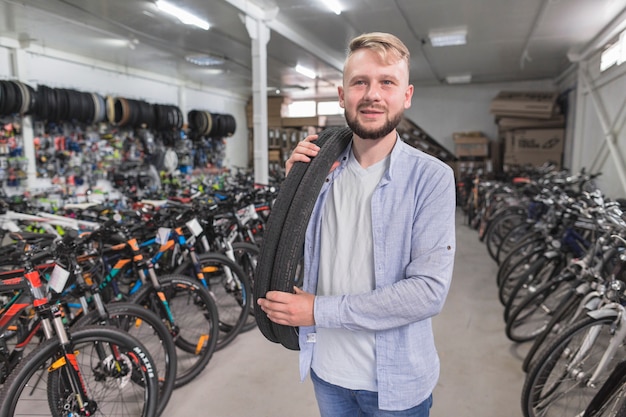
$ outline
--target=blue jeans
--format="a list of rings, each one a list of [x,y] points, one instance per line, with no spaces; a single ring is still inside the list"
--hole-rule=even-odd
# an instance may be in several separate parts
[[[408,410],[396,411],[380,410],[378,407],[378,393],[376,392],[361,390],[352,390],[331,384],[321,379],[311,370],[311,377],[321,417],[428,417],[430,409],[432,405],[432,395],[420,404]]]

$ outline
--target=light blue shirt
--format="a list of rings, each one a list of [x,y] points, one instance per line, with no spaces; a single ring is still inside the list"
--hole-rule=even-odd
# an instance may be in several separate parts
[[[373,194],[371,206],[374,249],[374,268],[376,288],[370,292],[350,295],[316,296],[313,310],[317,327],[376,331],[376,366],[379,406],[383,410],[404,410],[414,407],[429,397],[439,378],[439,360],[435,347],[430,318],[441,311],[451,282],[455,249],[455,209],[456,203],[454,179],[451,168],[444,163],[414,148],[398,139],[390,155],[390,165]],[[345,170],[350,144],[339,158],[340,164],[328,177],[320,192],[306,232],[304,290],[316,294],[320,247],[320,218],[330,185]],[[301,378],[305,378],[310,369],[315,339],[315,326],[302,326],[299,333]]]

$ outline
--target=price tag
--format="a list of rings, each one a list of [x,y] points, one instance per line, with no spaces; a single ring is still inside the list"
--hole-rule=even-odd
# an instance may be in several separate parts
[[[193,235],[197,237],[198,236],[202,234],[203,230],[202,226],[196,218],[194,218],[185,223],[187,224],[186,225]]]
[[[56,264],[52,272],[48,283],[49,287],[57,293],[61,293],[64,289],[70,274],[68,271]]]
[[[171,230],[170,228],[160,227],[159,228],[157,232],[156,241],[156,242],[160,244],[165,244],[169,239],[170,234]]]

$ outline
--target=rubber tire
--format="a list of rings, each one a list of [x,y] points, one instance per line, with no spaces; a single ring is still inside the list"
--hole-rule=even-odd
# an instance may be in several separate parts
[[[198,255],[199,265],[221,265],[221,268],[228,267],[235,276],[237,276],[241,286],[241,293],[232,295],[233,298],[237,300],[240,310],[236,318],[232,321],[228,321],[230,317],[224,310],[224,305],[220,303],[220,299],[212,289],[211,277],[205,277],[202,288],[209,292],[214,301],[218,312],[219,322],[218,334],[216,350],[221,350],[235,339],[237,335],[241,332],[249,316],[252,302],[252,288],[247,275],[239,266],[225,255],[214,252],[210,252]],[[178,275],[183,274],[189,277],[194,277],[195,273],[191,260],[178,267],[174,273]],[[230,299],[231,295],[227,292],[224,294]],[[240,294],[241,299],[237,298]],[[198,284],[202,282],[197,280]]]
[[[176,353],[176,347],[170,333],[159,317],[153,312],[143,307],[136,304],[125,302],[114,302],[106,305],[107,315],[111,318],[122,316],[128,316],[135,317],[146,323],[152,328],[154,333],[160,340],[161,346],[164,353],[165,367],[165,372],[159,374],[159,403],[157,411],[159,416],[167,405],[173,391],[175,383],[177,366]],[[100,318],[98,311],[93,310],[83,315],[71,326],[73,330],[86,326],[95,324],[108,325],[122,324],[116,321],[112,323],[108,320]],[[152,356],[156,361],[159,356],[154,352],[150,352]]]
[[[259,328],[266,338],[274,342],[279,342],[285,347],[292,350],[299,350],[297,328],[272,323],[255,301],[259,298],[263,298],[268,291],[273,290],[293,292],[293,278],[302,254],[306,229],[314,206],[324,182],[334,162],[351,141],[353,134],[349,128],[332,128],[322,131],[315,143],[320,147],[319,154],[308,163],[299,162],[294,165],[282,185],[269,217],[257,268],[254,293],[255,303],[255,317]]]
[[[177,371],[175,384],[175,388],[181,387],[194,379],[208,364],[216,349],[217,341],[219,333],[219,329],[217,324],[219,319],[216,305],[211,295],[198,281],[185,276],[171,275],[159,276],[159,281],[162,288],[166,290],[170,287],[179,290],[191,291],[191,295],[198,298],[203,305],[205,318],[210,322],[210,326],[207,345],[202,350],[202,354],[198,355],[198,360],[185,370],[181,359],[177,357]],[[151,297],[155,291],[154,287],[150,283],[146,283],[134,294],[130,301],[140,305],[147,305],[165,322],[166,318],[161,317],[161,306],[152,306]],[[185,352],[189,352],[194,350],[195,344],[190,341],[184,340],[180,335],[174,339],[175,345],[181,350]],[[196,300],[193,305],[198,305]],[[181,322],[176,321],[177,325]]]
[[[507,321],[505,331],[508,338],[513,342],[522,343],[536,339],[547,327],[554,315],[558,312],[563,300],[567,298],[570,294],[570,287],[566,277],[547,282],[541,286],[534,292],[528,294],[510,314]],[[539,320],[544,324],[538,327],[536,323],[532,327],[528,327],[528,323],[529,317],[533,323]],[[524,326],[523,329],[520,333],[519,326]],[[552,305],[554,308],[546,308]]]
[[[568,323],[573,317],[584,295],[578,294],[573,288],[573,293],[571,297],[563,301],[546,327],[546,328],[534,341],[527,353],[522,364],[522,370],[527,373],[534,365],[537,359],[538,354],[544,347],[552,342],[557,335],[561,333],[564,329],[568,327]],[[560,331],[556,334],[554,329],[558,324]]]
[[[57,338],[53,338],[42,343],[24,359],[21,362],[11,374],[0,391],[0,417],[14,417],[13,409],[26,384],[35,373],[48,363],[49,359],[58,352],[59,342]],[[141,360],[142,364],[141,369],[153,369],[153,362],[149,353],[137,339],[118,329],[104,326],[87,326],[71,332],[71,339],[75,345],[82,342],[101,341],[113,343],[122,347],[126,346],[134,351],[137,358]],[[140,417],[151,417],[156,415],[158,404],[158,376],[156,372],[152,373],[145,372],[147,397]],[[48,393],[48,398],[52,394]]]
[[[543,350],[535,365],[528,373],[522,391],[521,404],[524,417],[538,417],[532,408],[532,404],[535,400],[536,385],[545,379],[554,369],[565,348],[570,349],[568,345],[573,337],[579,333],[583,334],[593,326],[599,325],[606,326],[610,329],[611,324],[617,319],[613,316],[598,319],[594,319],[590,317],[586,317],[578,321],[560,334],[556,339]],[[607,365],[608,369],[612,371],[612,367],[622,361],[617,357],[620,352],[623,352],[623,348],[618,348],[616,355]],[[588,404],[584,408],[575,410],[562,411],[557,415],[577,415],[585,410]],[[597,381],[599,387],[604,383],[608,375],[601,375]],[[598,338],[608,337],[601,333]],[[574,346],[574,351],[578,351],[579,346]],[[589,359],[584,362],[588,365]],[[594,345],[598,343],[597,339],[594,343]]]

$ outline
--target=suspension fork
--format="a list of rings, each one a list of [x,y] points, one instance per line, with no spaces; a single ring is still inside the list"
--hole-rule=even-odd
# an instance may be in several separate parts
[[[53,372],[62,368],[63,376],[71,388],[77,404],[81,412],[91,416],[97,409],[97,404],[91,401],[87,386],[84,380],[77,362],[73,344],[68,335],[64,324],[63,324],[61,311],[55,306],[49,306],[47,317],[42,320],[42,326],[48,338],[48,331],[45,329],[52,330],[58,338],[61,352],[61,356],[48,367],[48,373]],[[102,348],[98,344],[97,347]],[[51,321],[49,316],[52,316]]]

